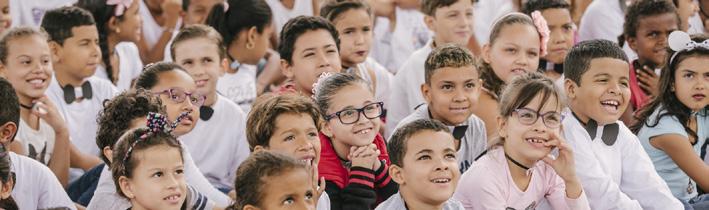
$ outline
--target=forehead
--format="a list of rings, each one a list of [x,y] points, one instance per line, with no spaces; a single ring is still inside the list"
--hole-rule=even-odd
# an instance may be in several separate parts
[[[510,24],[503,25],[498,34],[498,38],[494,40],[493,46],[498,46],[506,44],[515,44],[520,46],[539,47],[540,39],[538,33],[534,27],[534,26],[521,23],[514,23]]]
[[[218,3],[225,1],[223,0],[190,0],[190,5],[188,6],[192,8],[197,7],[211,8],[214,5]]]
[[[374,101],[374,97],[371,91],[367,85],[359,83],[354,83],[342,88],[338,91],[334,93],[334,95],[331,100],[332,104],[330,110],[339,110],[344,108],[348,106],[352,106],[357,107],[365,105],[367,103]]]
[[[585,78],[589,78],[589,79],[601,74],[606,74],[612,77],[617,78],[623,77],[628,78],[629,76],[629,65],[626,61],[618,59],[605,57],[606,58],[598,58],[592,59],[589,64],[588,69],[582,76],[582,81]]]
[[[95,25],[82,25],[84,26],[71,27],[72,36],[67,39],[75,39],[79,40],[84,39],[98,39],[98,33],[97,29]]]
[[[700,73],[705,73],[709,72],[709,65],[705,65],[709,60],[709,55],[704,55],[702,56],[696,56],[688,57],[677,64],[677,72],[679,72],[683,70],[689,70]]]
[[[475,80],[479,79],[479,75],[475,66],[469,65],[470,66],[454,67],[446,67],[435,69],[432,73],[430,78],[432,82],[439,81],[460,81],[462,82],[470,80]]]
[[[194,81],[190,75],[183,71],[178,69],[168,71],[164,72],[157,73],[158,80],[157,84],[152,88],[152,91],[161,91],[166,89],[171,88],[177,87],[182,88],[188,91],[194,91],[196,88]]]
[[[315,123],[313,119],[309,114],[303,113],[294,113],[283,113],[277,116],[275,122],[275,130],[297,129],[301,129],[303,130],[315,128]]]
[[[551,9],[546,9],[541,12],[543,17],[544,17],[549,25],[560,25],[568,23],[571,23],[572,21],[570,13],[568,9],[560,8],[549,8]]]
[[[180,154],[180,148],[171,147],[166,145],[156,145],[145,149],[134,152],[135,157],[139,159],[139,166],[146,170],[152,168],[171,168],[177,165],[182,165],[183,160]]]
[[[458,0],[458,1],[450,5],[446,6],[440,6],[436,8],[435,9],[435,14],[439,14],[444,13],[455,10],[471,10],[473,9],[472,5],[472,1],[468,0]]]
[[[299,51],[312,48],[321,48],[328,45],[336,45],[333,37],[328,30],[324,29],[316,29],[314,30],[309,30],[305,32],[298,37],[294,43],[294,51]]]
[[[215,41],[211,39],[204,37],[197,37],[195,38],[187,39],[175,44],[175,56],[176,60],[180,60],[188,58],[203,57],[219,57],[219,47]]]
[[[548,98],[544,101],[544,96],[542,92],[538,92],[536,93],[530,93],[532,94],[536,94],[533,99],[523,106],[521,107],[528,108],[534,110],[538,110],[542,112],[543,113],[549,111],[560,111],[561,109],[558,98],[557,97],[554,93],[549,93]]]
[[[665,14],[661,14],[649,16],[643,16],[639,17],[638,22],[638,29],[645,28],[665,28],[669,27],[676,28],[678,23],[678,16],[674,13],[663,13]]]
[[[431,150],[435,152],[441,152],[447,149],[451,149],[455,152],[454,140],[450,133],[443,131],[424,130],[416,133],[407,139],[406,143],[406,147],[405,156],[412,156],[419,152],[423,150]]]
[[[339,28],[358,26],[367,26],[372,25],[372,21],[370,16],[368,12],[363,8],[353,8],[345,11],[338,15],[338,17],[333,21],[338,29]]]
[[[261,192],[264,196],[265,200],[270,200],[279,198],[283,195],[292,194],[299,194],[307,192],[311,188],[309,187],[308,174],[304,169],[300,168],[291,169],[282,173],[278,175],[271,176],[265,177],[261,177],[262,181],[265,182],[263,190]]]

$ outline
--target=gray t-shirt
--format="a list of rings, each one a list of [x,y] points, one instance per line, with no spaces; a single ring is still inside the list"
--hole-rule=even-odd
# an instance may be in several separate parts
[[[401,193],[396,193],[376,207],[375,210],[405,210],[407,209],[404,201],[400,194]],[[449,200],[444,203],[442,210],[465,210],[462,204],[458,201],[452,198],[449,199]]]

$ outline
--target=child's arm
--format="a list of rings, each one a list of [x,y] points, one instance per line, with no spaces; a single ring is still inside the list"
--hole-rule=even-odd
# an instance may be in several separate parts
[[[357,166],[353,166],[350,170],[349,184],[341,189],[334,182],[326,181],[326,191],[330,199],[331,206],[331,210],[355,210],[370,209],[372,205],[376,202],[376,194],[373,187],[374,185],[374,175],[372,169]]]
[[[85,154],[80,151],[74,144],[70,142],[69,144],[70,166],[73,168],[79,168],[85,171],[88,171],[102,162],[98,157]]]
[[[374,172],[375,178],[374,187],[375,185],[376,193],[384,200],[385,200],[392,195],[398,192],[398,186],[396,182],[392,181],[389,172],[388,164],[385,160],[380,160],[381,166],[379,169]]]
[[[696,182],[699,187],[704,191],[709,191],[709,166],[704,163],[693,149],[691,144],[686,136],[675,134],[666,134],[664,135],[657,136],[649,138],[651,145],[656,148],[665,152],[690,178]]]
[[[63,187],[67,187],[69,178],[70,158],[69,146],[70,142],[69,132],[64,120],[53,103],[45,95],[36,101],[37,108],[32,108],[32,113],[38,116],[50,125],[53,129],[55,133],[55,142],[51,158],[48,164],[50,169],[56,176]]]
[[[163,15],[165,19],[163,28],[164,30],[156,43],[153,47],[149,46],[143,37],[137,44],[139,48],[140,52],[140,56],[143,63],[152,63],[162,61],[164,56],[164,50],[168,43],[172,39],[173,31],[174,31],[180,16],[180,12],[182,12],[182,2],[178,0],[165,0],[161,5],[163,11]]]

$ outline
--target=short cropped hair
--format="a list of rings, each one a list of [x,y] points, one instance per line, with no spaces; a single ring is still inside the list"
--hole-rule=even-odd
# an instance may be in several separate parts
[[[284,26],[280,34],[280,39],[278,51],[282,59],[286,60],[288,64],[292,64],[293,51],[295,50],[295,43],[299,37],[309,31],[322,30],[328,31],[334,40],[338,50],[340,41],[338,33],[336,29],[332,23],[322,17],[314,16],[299,16],[289,20]]]
[[[11,122],[19,126],[20,114],[20,107],[19,100],[16,94],[15,90],[12,86],[9,81],[0,76],[0,101],[2,101],[0,104],[0,126],[5,124]],[[10,140],[14,139],[14,137]]]
[[[477,69],[477,59],[475,59],[470,51],[463,47],[458,46],[453,44],[449,44],[436,48],[430,53],[426,59],[424,66],[425,72],[425,83],[430,84],[432,75],[439,69],[448,67],[457,68],[471,66]]]
[[[404,167],[403,162],[404,157],[407,151],[407,143],[411,137],[415,135],[424,131],[444,132],[448,133],[451,131],[444,124],[439,121],[430,119],[419,119],[406,124],[396,130],[389,141],[387,147],[392,165],[396,165],[400,167]]]
[[[583,41],[571,48],[565,59],[564,66],[564,77],[573,81],[580,86],[581,84],[581,79],[584,73],[588,71],[590,64],[593,59],[604,58],[612,58],[622,60],[628,63],[628,58],[622,49],[616,44],[607,40],[595,39],[597,40],[591,40]]]
[[[176,58],[176,53],[175,49],[177,45],[184,41],[199,38],[203,38],[207,39],[217,46],[219,57],[221,59],[226,58],[226,47],[223,42],[222,36],[213,28],[209,26],[200,24],[196,24],[194,25],[190,25],[183,28],[180,31],[175,37],[169,47],[172,58],[174,61]]]
[[[529,0],[523,5],[523,9],[522,11],[524,14],[531,15],[532,12],[537,11],[541,11],[549,9],[570,9],[570,4],[566,1],[568,0]]]
[[[50,10],[45,13],[42,19],[41,26],[49,35],[49,41],[53,41],[62,46],[65,40],[74,36],[72,29],[76,27],[85,26],[94,26],[96,23],[91,13],[88,11],[79,7],[73,6],[66,6]]]
[[[247,122],[246,135],[250,150],[253,151],[256,146],[260,146],[269,147],[269,140],[274,134],[277,118],[285,114],[304,114],[311,118],[317,129],[320,130],[320,113],[316,105],[310,99],[300,95],[294,94],[288,94],[278,95],[268,94],[259,97],[248,115]]]

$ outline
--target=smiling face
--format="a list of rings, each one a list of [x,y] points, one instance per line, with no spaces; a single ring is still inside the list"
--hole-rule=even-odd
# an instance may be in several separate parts
[[[667,54],[666,48],[668,47],[667,40],[670,33],[679,29],[676,13],[667,13],[665,14],[650,16],[643,16],[639,17],[636,37],[629,37],[628,41],[630,48],[634,50],[638,55],[638,60],[641,64],[658,67],[664,65]]]
[[[498,38],[491,44],[486,44],[483,48],[483,58],[485,62],[489,64],[497,76],[506,83],[510,82],[514,76],[536,71],[539,62],[540,42],[539,34],[533,26],[524,24],[512,24],[504,26],[500,31]]]
[[[134,209],[164,209],[168,210],[172,209],[176,210],[180,209],[184,202],[186,197],[186,184],[184,176],[184,169],[182,157],[179,149],[165,145],[158,145],[142,150],[136,151],[132,154],[134,161],[138,161],[138,164],[132,173],[132,178],[127,178],[123,175],[119,180],[123,193],[130,199]]]
[[[596,58],[591,61],[586,72],[582,74],[580,85],[567,79],[565,83],[567,96],[570,101],[570,105],[575,114],[585,122],[590,118],[598,122],[599,125],[614,123],[618,120],[627,107],[630,98],[629,79],[629,64],[625,61],[619,59],[609,58]]]
[[[313,191],[311,178],[305,170],[301,168],[284,171],[284,172],[275,176],[263,177],[262,180],[269,180],[261,182],[265,183],[261,189],[261,196],[260,207],[255,207],[248,205],[243,209],[281,210],[279,209],[298,210],[315,210],[314,192]]]
[[[319,162],[321,146],[316,125],[311,116],[305,113],[285,113],[280,115],[276,118],[275,127],[273,134],[269,140],[267,150],[271,151],[292,157],[297,160],[303,161],[307,164],[312,164],[317,165]]]
[[[219,54],[219,48],[214,41],[207,38],[195,38],[193,39],[185,40],[179,43],[175,47],[175,62],[182,66],[191,75],[195,82],[197,88],[197,92],[204,95],[209,96],[213,95],[216,91],[217,80],[224,74],[224,69]]]
[[[412,199],[419,200],[415,203],[424,203],[436,205],[443,203],[451,198],[456,188],[460,175],[456,153],[454,140],[450,133],[442,131],[423,130],[413,135],[406,141],[406,150],[403,159],[403,167],[392,165],[390,171],[393,171],[392,179],[400,185],[400,190],[402,194],[407,200]]]
[[[138,42],[142,37],[142,21],[141,17],[139,13],[139,1],[133,1],[130,7],[125,10],[123,15],[121,19],[117,21],[117,27],[120,29],[118,34],[119,40],[123,41]]]
[[[709,77],[709,68],[706,64],[709,60],[707,56],[700,57],[694,56],[696,57],[689,57],[683,60],[677,65],[677,69],[673,75],[675,79],[673,86],[675,94],[679,101],[693,111],[698,111],[705,108],[709,103]]]
[[[91,76],[95,73],[97,65],[101,62],[101,50],[98,43],[98,32],[95,25],[88,25],[75,27],[71,29],[73,36],[66,39],[62,45],[54,45],[56,48],[56,54],[54,62],[56,68],[61,67],[61,71],[65,71],[72,77],[80,81]]]
[[[29,35],[31,36],[20,37],[9,40],[8,45],[6,62],[0,65],[0,72],[14,87],[20,101],[26,105],[33,99],[39,98],[43,96],[51,80],[53,72],[50,53],[48,45],[45,39],[37,35]]]
[[[369,13],[364,9],[351,9],[340,14],[334,21],[335,23],[335,27],[340,35],[340,55],[342,59],[342,65],[350,67],[365,61],[369,53],[372,42],[372,36],[373,20]]]
[[[552,146],[544,146],[543,143],[551,140],[551,133],[558,135],[561,131],[561,127],[548,127],[547,124],[560,124],[561,120],[560,113],[562,108],[553,95],[544,102],[542,94],[538,94],[525,106],[518,108],[523,110],[513,112],[511,116],[503,117],[500,122],[499,131],[501,137],[504,137],[504,146],[505,152],[515,159],[531,165],[549,154],[553,148]],[[536,116],[527,111],[535,111],[542,114],[541,118],[537,113],[537,119],[531,119]],[[534,120],[534,124],[528,125],[521,122],[526,120]]]
[[[190,93],[195,93],[197,90],[194,80],[190,76],[190,75],[183,71],[175,69],[174,70],[158,73],[159,78],[157,83],[150,91],[153,93],[160,93],[159,96],[166,108],[167,117],[170,122],[174,122],[181,113],[191,111],[191,114],[187,117],[182,119],[172,133],[176,136],[181,136],[191,131],[195,126],[199,116],[199,107],[191,103],[189,99],[179,103],[171,99],[170,95],[162,92],[169,89],[178,88]]]
[[[439,120],[448,125],[457,125],[465,122],[472,114],[472,109],[477,103],[480,91],[481,82],[477,71],[474,66],[467,66],[458,68],[446,67],[437,70],[431,75],[430,84],[422,84],[422,92],[426,100],[433,119]]]
[[[431,31],[434,31],[435,35],[436,44],[440,46],[444,44],[453,43],[462,46],[466,46],[472,34],[473,10],[472,1],[466,0],[458,0],[457,2],[448,6],[441,7],[436,9],[433,16],[425,16],[424,20]]]
[[[343,124],[336,116],[325,123],[324,132],[333,139],[333,142],[350,146],[364,146],[372,143],[380,128],[381,124],[380,118],[369,119],[362,113],[355,113],[359,116],[359,120],[351,124]],[[342,88],[331,98],[331,105],[326,112],[329,115],[345,110],[358,109],[374,102],[376,102],[372,93],[368,86],[360,83],[356,83]]]
[[[547,9],[542,11],[542,16],[547,20],[547,24],[551,32],[549,41],[547,44],[548,54],[543,58],[553,63],[563,63],[567,53],[574,43],[574,24],[568,9],[558,8],[554,8],[552,9]]]
[[[331,34],[326,29],[318,29],[305,32],[297,38],[294,44],[294,47],[291,64],[282,59],[283,72],[286,77],[295,81],[296,85],[296,89],[308,95],[312,95],[312,86],[320,75],[325,72],[340,72],[342,68],[338,51],[335,41]]]

